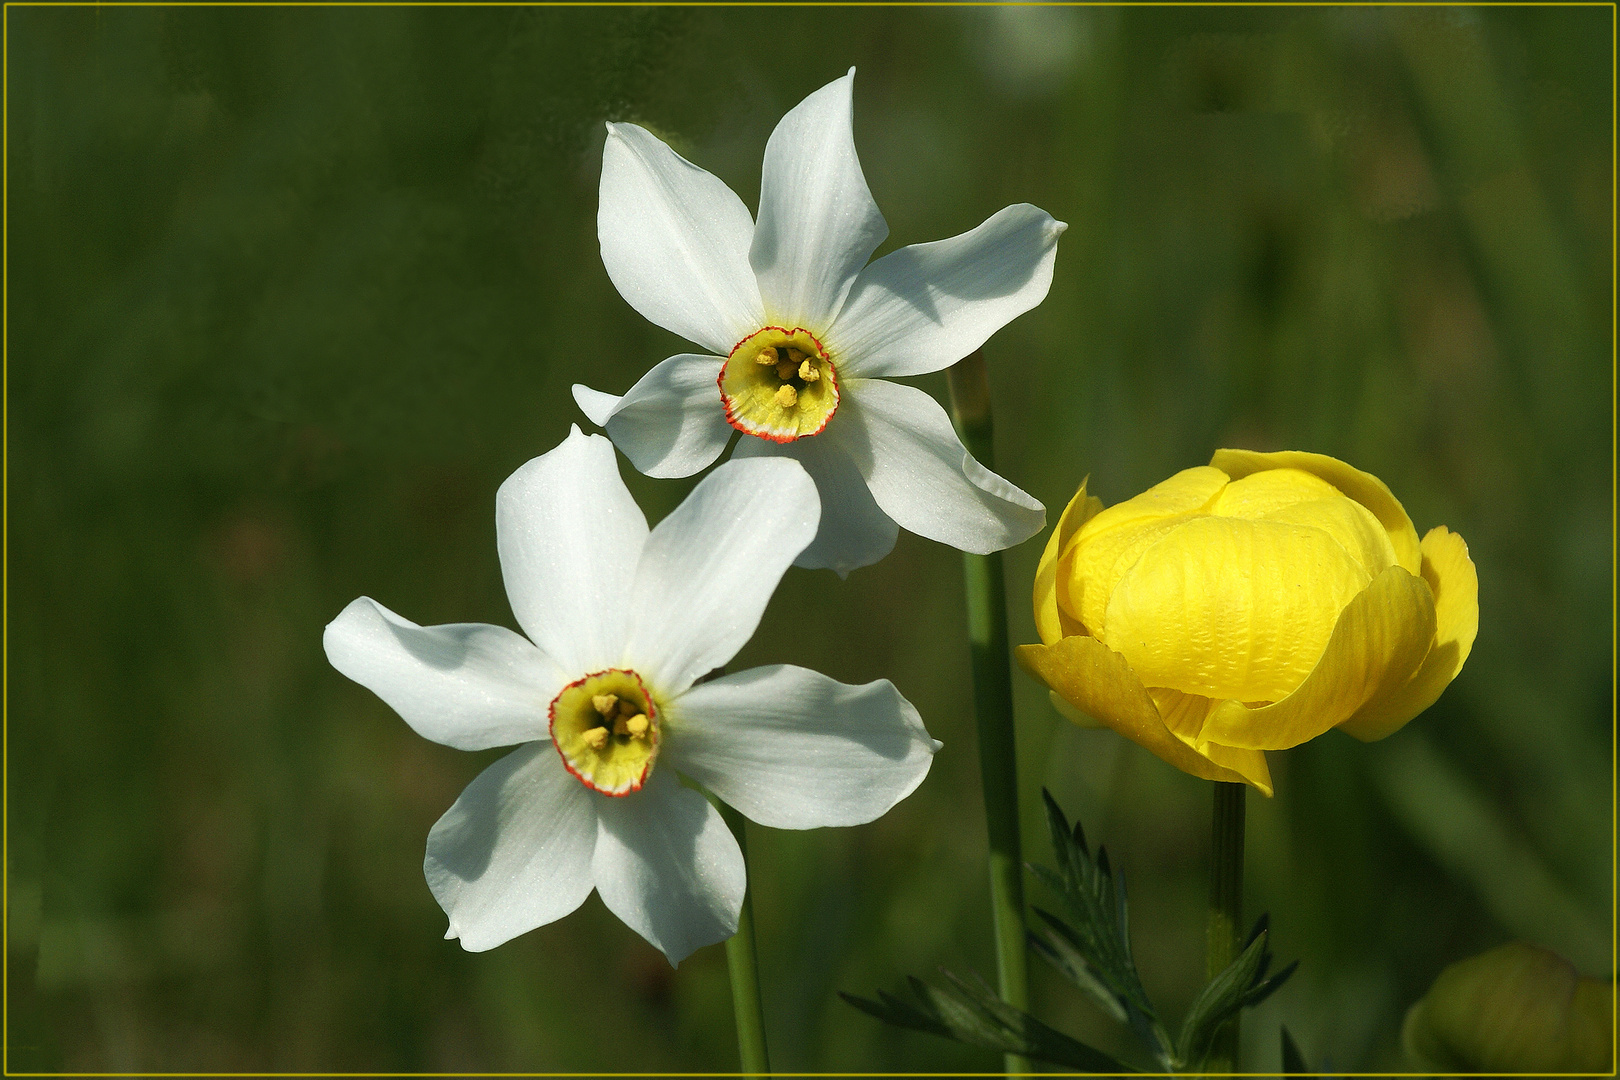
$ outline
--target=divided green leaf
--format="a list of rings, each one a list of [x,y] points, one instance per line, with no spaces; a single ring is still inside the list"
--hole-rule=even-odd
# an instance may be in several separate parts
[[[1025,1012],[1005,1003],[976,975],[970,981],[941,968],[948,985],[936,988],[914,977],[907,979],[917,1004],[879,990],[877,1002],[840,991],[840,997],[853,1006],[886,1023],[925,1032],[994,1051],[1019,1054],[1083,1072],[1129,1073],[1135,1071],[1104,1053],[1064,1035]]]
[[[1043,790],[1047,819],[1058,869],[1030,865],[1030,872],[1062,900],[1067,920],[1038,908],[1034,910],[1051,928],[1051,936],[1030,933],[1031,945],[1068,979],[1094,999],[1110,1015],[1129,1026],[1164,1069],[1172,1069],[1177,1064],[1173,1046],[1142,985],[1131,950],[1126,892],[1123,880],[1114,874],[1104,848],[1099,847],[1094,858],[1078,821],[1072,827],[1050,792]]]
[[[1178,1040],[1173,1042],[1147,996],[1132,956],[1126,889],[1100,846],[1093,855],[1078,821],[1072,827],[1049,792],[1042,790],[1057,868],[1029,865],[1029,871],[1059,898],[1066,918],[1035,907],[1048,932],[1028,932],[1027,944],[1116,1021],[1128,1025],[1162,1070],[1174,1073],[1203,1065],[1220,1030],[1244,1008],[1259,1004],[1291,977],[1297,962],[1268,975],[1273,958],[1268,946],[1268,916],[1258,919],[1240,955],[1202,990],[1190,1008]],[[884,1022],[1000,1052],[1018,1054],[1083,1071],[1123,1073],[1136,1071],[1006,1003],[977,976],[968,981],[942,969],[947,985],[935,988],[913,977],[908,980],[915,1002],[879,990],[877,1002],[840,992],[846,1002]],[[1282,1034],[1285,1070],[1305,1072],[1304,1060],[1285,1029]]]

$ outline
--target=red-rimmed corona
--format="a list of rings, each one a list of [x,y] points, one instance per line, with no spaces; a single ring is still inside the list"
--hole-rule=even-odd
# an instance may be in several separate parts
[[[836,370],[822,343],[806,329],[768,326],[748,336],[733,348],[717,379],[727,422],[738,431],[779,444],[822,433],[837,410],[839,398]]]
[[[641,790],[657,758],[660,736],[660,714],[652,695],[634,670],[606,669],[569,683],[552,701],[548,710],[551,738],[568,772],[590,789],[613,797]]]

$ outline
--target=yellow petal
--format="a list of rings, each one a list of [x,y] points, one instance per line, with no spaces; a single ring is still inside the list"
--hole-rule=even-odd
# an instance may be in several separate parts
[[[1278,468],[1257,472],[1229,483],[1210,504],[1208,512],[1214,515],[1254,519],[1262,518],[1279,509],[1299,503],[1344,496],[1335,486],[1311,473],[1298,469]]]
[[[1015,651],[1018,661],[1027,671],[1076,708],[1141,745],[1178,769],[1204,779],[1250,783],[1269,797],[1272,793],[1269,775],[1261,756],[1259,769],[1247,774],[1219,764],[1200,754],[1176,736],[1166,726],[1153,701],[1124,658],[1092,638],[1073,635],[1050,645],[1019,645]]]
[[[1227,483],[1228,477],[1218,469],[1205,466],[1186,469],[1127,501],[1108,508],[1086,522],[1077,541],[1084,544],[1103,532],[1144,521],[1203,511]]]
[[[1284,749],[1303,743],[1348,719],[1387,687],[1405,685],[1424,659],[1435,632],[1436,614],[1430,585],[1395,565],[1383,572],[1346,606],[1321,657],[1306,679],[1292,694],[1270,705],[1252,708],[1234,700],[1220,701],[1211,711],[1200,737],[1226,745],[1268,750]]]
[[[1036,626],[1042,641],[1048,644],[1067,634],[1079,632],[1079,627],[1066,615],[1059,610],[1055,587],[1058,558],[1065,547],[1087,520],[1102,510],[1101,500],[1087,494],[1087,480],[1083,480],[1052,531],[1038,565],[1034,585],[1034,611]]]
[[[1471,650],[1478,628],[1478,576],[1463,539],[1442,526],[1431,530],[1421,541],[1423,578],[1434,595],[1437,628],[1434,644],[1418,670],[1405,684],[1386,688],[1340,725],[1341,729],[1363,741],[1374,741],[1393,733],[1433,703],[1460,670]]]
[[[1185,514],[1171,517],[1140,519],[1076,543],[1059,559],[1056,586],[1057,601],[1062,612],[1086,628],[1087,632],[1102,639],[1108,603],[1123,576],[1133,568],[1145,551],[1190,519]]]
[[[1171,688],[1206,697],[1252,702],[1280,700],[1300,686],[1325,650],[1341,611],[1372,579],[1329,534],[1319,529],[1283,523],[1199,516],[1183,522],[1141,556],[1120,581],[1108,603],[1100,640],[1123,655],[1146,685]]]
[[[1214,764],[1239,774],[1250,784],[1270,798],[1273,793],[1273,784],[1264,752],[1259,750],[1226,746],[1213,742],[1203,744],[1200,752]]]
[[[1089,729],[1106,729],[1107,725],[1076,708],[1054,691],[1048,690],[1049,700],[1055,711],[1078,727]]]
[[[1274,510],[1264,516],[1264,520],[1314,527],[1322,530],[1334,538],[1351,558],[1367,572],[1369,580],[1398,561],[1388,533],[1368,509],[1359,503],[1336,493],[1330,498],[1294,504]]]
[[[1203,511],[1227,483],[1225,474],[1210,467],[1195,467],[1178,473],[1130,500],[1101,511],[1086,522],[1067,549],[1061,550],[1056,579],[1059,608],[1096,634],[1115,584],[1130,567],[1143,547],[1153,542],[1168,525],[1184,515]]]
[[[1231,747],[1199,739],[1211,708],[1217,703],[1208,698],[1165,688],[1150,688],[1148,692],[1165,723],[1172,733],[1211,761],[1241,774],[1253,785],[1266,793],[1272,790],[1269,768],[1262,750]]]
[[[1295,451],[1267,453],[1230,449],[1216,450],[1210,465],[1223,471],[1236,480],[1265,470],[1288,468],[1305,471],[1327,481],[1346,495],[1368,508],[1388,532],[1400,566],[1415,575],[1420,572],[1421,558],[1417,534],[1405,510],[1390,490],[1380,479],[1326,455]]]

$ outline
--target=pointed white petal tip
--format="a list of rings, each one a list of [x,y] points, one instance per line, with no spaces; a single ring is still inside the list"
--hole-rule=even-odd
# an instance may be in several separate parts
[[[597,427],[604,427],[613,414],[615,408],[622,399],[621,396],[605,393],[581,384],[573,384],[571,390],[573,398],[580,409]],[[572,430],[578,431],[577,424]]]

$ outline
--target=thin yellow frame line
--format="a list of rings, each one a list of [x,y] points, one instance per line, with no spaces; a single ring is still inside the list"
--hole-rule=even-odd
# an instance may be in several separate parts
[[[644,0],[293,0],[5,0],[0,17],[0,959],[0,1076],[53,1077],[65,1074],[48,1072],[12,1073],[9,1068],[9,23],[10,7],[595,7],[668,6],[718,7],[761,6],[740,0],[703,0],[674,4]],[[1367,7],[1609,7],[1611,11],[1611,178],[1620,167],[1620,6],[1612,0],[1563,0],[1550,4],[1525,0],[1390,0]],[[1620,187],[1611,192],[1611,539],[1620,534],[1620,478],[1614,467],[1620,460]],[[1012,6],[1071,7],[1340,7],[1345,0],[1002,0]],[[1611,702],[1611,919],[1620,927],[1620,696]],[[464,1073],[358,1072],[335,1075],[359,1077],[405,1077],[447,1075],[474,1077],[543,1076],[731,1076],[739,1073]],[[95,1072],[73,1074],[90,1077],[185,1077],[234,1076],[317,1077],[332,1073]],[[1611,668],[1620,663],[1620,551],[1611,551]],[[895,0],[778,0],[772,7],[892,7]],[[915,7],[988,7],[993,0],[916,0]],[[920,1077],[937,1073],[783,1073],[777,1075],[850,1077],[865,1076]],[[1620,970],[1620,939],[1611,934],[1611,971]],[[1346,1076],[1393,1077],[1424,1075],[1411,1073],[1357,1072]],[[1620,1060],[1620,1024],[1616,1024],[1611,1060]],[[1607,1076],[1614,1073],[1545,1073],[1557,1077]],[[1261,1077],[1275,1074],[1240,1072],[1232,1076]],[[1002,1072],[957,1075],[996,1077]]]
[[[9,684],[9,4],[0,15],[0,943],[0,1058],[0,1071],[9,1074]]]
[[[590,7],[897,7],[897,0],[774,0],[768,3],[757,0],[559,0],[8,0],[5,7],[325,7]],[[1363,6],[1374,7],[1531,7],[1535,8],[1616,6],[1615,0],[1562,0],[1546,3],[1535,0],[1387,0],[1355,6],[1345,0],[1006,0],[916,0],[904,6],[921,8],[1015,6],[1064,7],[1217,7],[1286,8]]]
[[[238,1076],[305,1078],[336,1076],[373,1078],[394,1077],[437,1077],[442,1076],[503,1078],[508,1077],[740,1077],[754,1075],[738,1072],[718,1073],[668,1072],[577,1072],[486,1072],[464,1073],[414,1072],[372,1072],[350,1073],[310,1072],[285,1073],[267,1072],[233,1073],[203,1072],[75,1072],[71,1073],[23,1072],[4,1074],[21,1077],[152,1077],[175,1078]],[[775,1077],[935,1077],[942,1076],[1001,1078],[1007,1075],[1003,1072],[955,1072],[946,1074],[911,1072],[772,1072]],[[1545,1072],[1504,1074],[1517,1076],[1568,1077],[1611,1077],[1617,1074],[1610,1072]],[[1334,1075],[1348,1077],[1428,1077],[1434,1074],[1421,1072],[1347,1072]],[[1236,1077],[1273,1078],[1279,1075],[1275,1072],[1236,1072],[1224,1075]],[[1021,1074],[1017,1075],[1116,1076],[1112,1073],[1071,1072],[1044,1074]],[[1180,1077],[1188,1074],[1147,1072],[1131,1074],[1146,1077]]]

